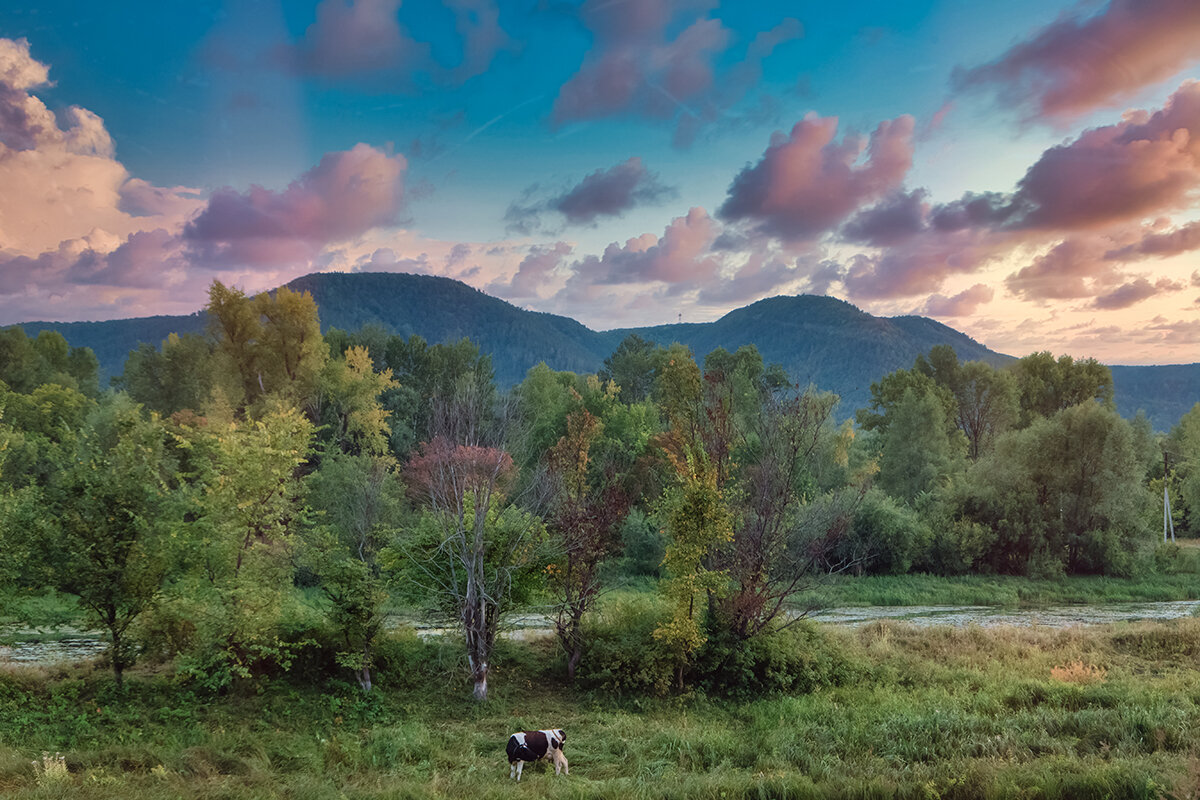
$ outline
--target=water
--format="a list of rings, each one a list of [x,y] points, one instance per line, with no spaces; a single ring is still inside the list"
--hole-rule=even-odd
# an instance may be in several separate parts
[[[821,622],[856,627],[880,620],[892,620],[921,627],[978,625],[982,627],[1010,626],[1064,628],[1079,625],[1090,625],[1143,620],[1167,620],[1191,616],[1200,611],[1200,601],[1172,601],[1168,602],[1137,602],[1096,605],[1065,605],[1020,609],[985,606],[941,606],[863,607],[827,609],[814,613],[811,618]]]
[[[1200,614],[1200,601],[1120,603],[1097,605],[1064,605],[1025,609],[1017,609],[987,606],[952,606],[856,607],[827,609],[814,613],[811,618],[822,623],[854,627],[880,620],[890,620],[923,627],[978,625],[982,627],[1012,626],[1061,628],[1139,620],[1163,621]],[[0,663],[33,664],[86,661],[102,654],[108,646],[98,632],[60,628],[40,639],[32,639],[38,632],[11,628],[2,632],[8,638],[15,636],[21,640],[0,646]],[[512,640],[527,641],[549,637],[554,633],[552,619],[539,613],[508,616],[502,636]],[[425,638],[455,634],[456,628],[418,623],[414,625],[418,636]]]

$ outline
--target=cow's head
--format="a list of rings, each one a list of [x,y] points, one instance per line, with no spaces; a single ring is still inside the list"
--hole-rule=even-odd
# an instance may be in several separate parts
[[[556,729],[551,732],[553,735],[550,745],[552,749],[558,748],[557,749],[562,750],[565,742],[565,732],[561,729]]]

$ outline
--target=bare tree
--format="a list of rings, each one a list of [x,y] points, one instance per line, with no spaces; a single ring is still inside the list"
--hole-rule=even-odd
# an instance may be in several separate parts
[[[537,563],[538,548],[534,547],[543,529],[538,518],[510,503],[509,494],[516,484],[517,470],[510,454],[498,445],[504,432],[505,408],[497,408],[493,394],[469,383],[452,398],[435,399],[430,429],[439,435],[422,445],[405,470],[409,490],[421,499],[429,511],[426,517],[437,541],[417,541],[407,556],[443,609],[455,616],[464,633],[468,665],[476,700],[486,700],[490,660],[502,614],[519,598],[521,586]]]

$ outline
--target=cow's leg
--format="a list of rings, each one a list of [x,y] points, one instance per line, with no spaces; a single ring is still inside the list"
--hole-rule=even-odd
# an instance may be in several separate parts
[[[516,778],[516,772],[517,766],[516,762],[510,762],[510,779]]]
[[[516,767],[516,780],[519,782],[521,778],[522,771],[524,762],[519,760]]]

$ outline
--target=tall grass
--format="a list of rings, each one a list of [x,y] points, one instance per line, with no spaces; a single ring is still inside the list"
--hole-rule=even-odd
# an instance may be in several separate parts
[[[0,673],[0,792],[19,798],[473,798],[830,798],[1189,797],[1198,792],[1200,740],[1200,619],[1088,629],[920,629],[882,622],[854,631],[820,630],[853,670],[852,679],[802,694],[775,694],[737,702],[690,696],[619,698],[563,685],[552,643],[504,644],[495,666],[492,700],[475,705],[445,646],[405,638],[387,645],[394,651],[371,696],[338,681],[312,686],[277,680],[243,695],[215,695],[188,688],[165,672],[136,674],[121,693],[102,669],[10,669]],[[510,731],[550,726],[565,728],[572,775],[561,779],[541,765],[526,770],[520,786],[510,781],[502,747]],[[50,781],[34,762],[60,752],[68,774]],[[1062,680],[1064,665],[1090,665],[1088,681]]]

